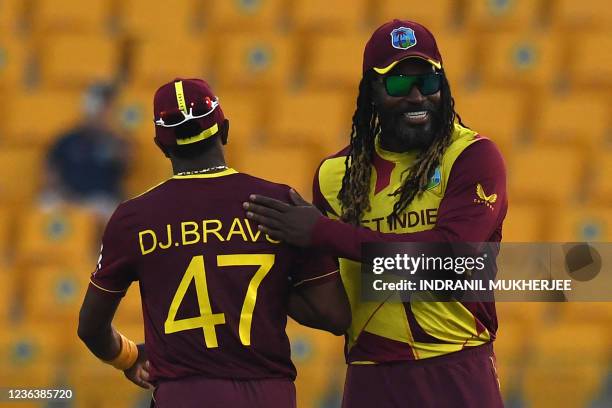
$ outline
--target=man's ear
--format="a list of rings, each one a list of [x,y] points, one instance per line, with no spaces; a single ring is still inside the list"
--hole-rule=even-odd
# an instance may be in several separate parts
[[[220,138],[223,145],[225,145],[228,143],[229,133],[229,120],[227,119],[226,118],[221,126],[221,131]]]
[[[167,147],[163,146],[155,137],[154,140],[154,141],[158,148],[162,151],[165,156],[166,157],[170,159],[171,158]]]

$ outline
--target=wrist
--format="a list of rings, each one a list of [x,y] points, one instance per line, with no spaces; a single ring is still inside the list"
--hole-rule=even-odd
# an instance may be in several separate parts
[[[111,365],[116,368],[123,371],[129,369],[137,361],[139,352],[136,343],[130,340],[120,333],[118,333],[120,338],[120,348],[119,352],[116,357],[111,360],[105,361],[104,362]]]

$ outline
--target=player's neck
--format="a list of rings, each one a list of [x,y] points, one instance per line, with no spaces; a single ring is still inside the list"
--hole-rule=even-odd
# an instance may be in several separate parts
[[[175,174],[187,172],[201,171],[201,170],[218,168],[226,165],[225,159],[222,151],[212,151],[193,158],[177,158],[172,161],[173,173]]]

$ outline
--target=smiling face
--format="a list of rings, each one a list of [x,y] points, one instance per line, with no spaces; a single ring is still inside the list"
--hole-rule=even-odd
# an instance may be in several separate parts
[[[413,86],[408,95],[398,97],[390,96],[385,88],[384,81],[385,76],[400,75],[421,75],[433,72],[435,68],[426,61],[416,58],[410,58],[399,62],[387,75],[379,75],[372,81],[373,101],[379,117],[382,131],[381,138],[381,146],[386,150],[398,152],[413,150],[423,150],[430,146],[439,130],[441,123],[440,111],[441,101],[441,90],[431,95],[423,95],[417,86]]]

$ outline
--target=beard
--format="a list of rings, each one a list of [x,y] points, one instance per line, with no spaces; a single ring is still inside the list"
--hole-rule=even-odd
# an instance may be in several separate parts
[[[441,127],[441,116],[439,111],[436,107],[429,105],[423,106],[422,110],[427,110],[430,114],[427,122],[423,124],[410,124],[405,121],[403,117],[403,112],[393,112],[384,116],[381,115],[381,138],[382,146],[394,147],[390,150],[402,152],[405,151],[417,150],[424,151],[432,144],[439,132]]]

